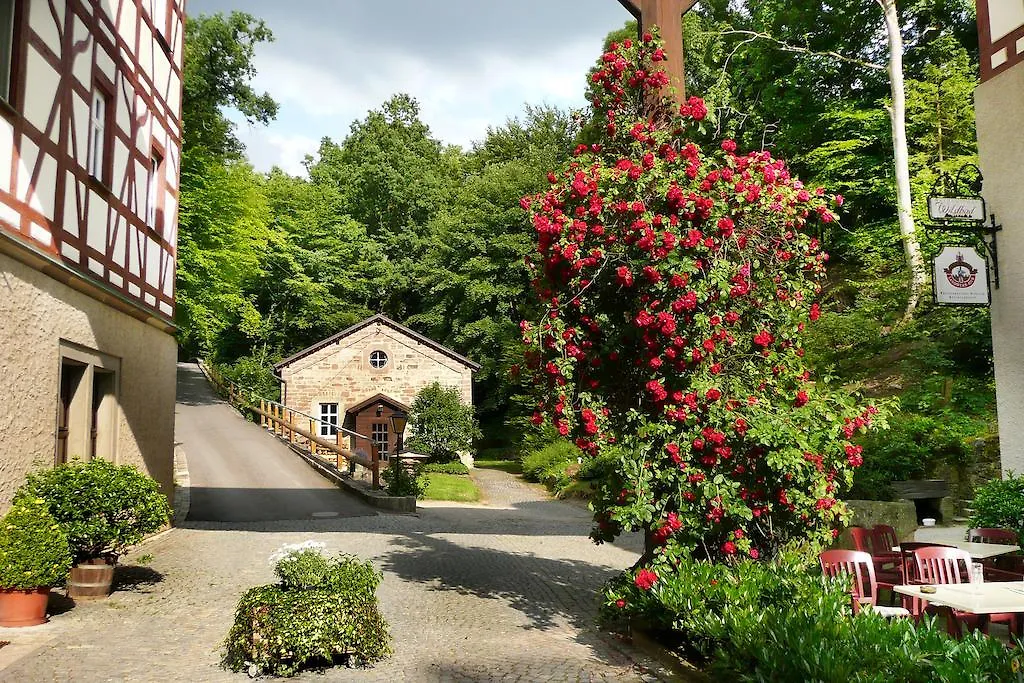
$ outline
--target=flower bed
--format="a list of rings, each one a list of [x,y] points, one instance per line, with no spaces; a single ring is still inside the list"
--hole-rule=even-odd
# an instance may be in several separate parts
[[[903,681],[910,682],[1011,680],[1012,661],[1017,655],[995,639],[975,632],[958,641],[947,637],[943,626],[929,617],[916,627],[910,619],[887,620],[867,610],[853,617],[846,587],[827,581],[790,556],[775,562],[741,561],[733,566],[697,561],[685,561],[672,571],[662,568],[642,568],[613,580],[606,588],[602,617],[609,622],[628,622],[649,629],[657,639],[715,677],[744,681]]]

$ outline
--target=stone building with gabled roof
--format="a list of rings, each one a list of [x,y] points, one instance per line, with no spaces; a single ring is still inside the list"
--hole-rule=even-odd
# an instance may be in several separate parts
[[[378,313],[283,360],[273,367],[281,383],[281,401],[290,408],[309,414],[321,420],[317,428],[321,436],[329,438],[335,435],[332,425],[338,425],[372,438],[384,458],[395,451],[395,435],[391,433],[390,416],[397,410],[408,412],[418,392],[434,382],[458,389],[464,403],[472,406],[472,378],[479,365],[450,349]]]

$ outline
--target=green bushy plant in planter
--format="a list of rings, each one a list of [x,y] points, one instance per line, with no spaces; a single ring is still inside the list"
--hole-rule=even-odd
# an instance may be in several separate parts
[[[169,519],[169,506],[156,481],[130,465],[116,465],[103,459],[94,459],[87,462],[76,461],[31,474],[15,496],[15,504],[28,500],[41,499],[45,501],[49,511],[67,535],[74,563],[68,589],[71,597],[102,597],[109,594],[109,586],[117,559],[126,549],[167,524]],[[77,590],[87,583],[93,588]],[[106,586],[94,586],[104,582]]]
[[[13,507],[0,522],[0,626],[30,626],[46,622],[46,609],[50,588],[61,583],[66,579],[71,566],[71,557],[67,536],[48,511],[46,502],[40,499],[25,499]]]
[[[371,664],[391,654],[389,628],[379,609],[375,592],[382,575],[369,563],[347,555],[332,557],[324,554],[324,544],[308,542],[300,545],[285,546],[271,557],[279,583],[255,587],[246,592],[239,601],[234,621],[227,638],[223,664],[235,671],[247,670],[252,675],[268,674],[287,677],[313,665],[330,665],[343,660],[350,664]]]

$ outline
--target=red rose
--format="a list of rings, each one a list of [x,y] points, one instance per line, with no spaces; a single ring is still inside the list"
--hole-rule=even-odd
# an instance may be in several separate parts
[[[615,603],[616,607],[620,609],[625,608],[626,604],[627,604],[625,600],[623,599],[618,599]]]
[[[721,391],[716,388],[711,388],[706,391],[705,397],[710,401],[714,401],[718,400],[721,396]]]
[[[722,546],[722,551],[726,554],[731,555],[736,553],[737,548],[735,544],[731,541],[726,541]]]
[[[794,404],[797,407],[801,407],[805,405],[808,401],[809,397],[806,391],[801,390],[797,392]]]
[[[635,585],[642,590],[650,590],[658,580],[658,577],[656,573],[648,569],[642,569],[637,572],[634,581]]]
[[[734,152],[737,148],[736,142],[730,139],[727,139],[721,143],[721,147],[724,151],[729,152]]]

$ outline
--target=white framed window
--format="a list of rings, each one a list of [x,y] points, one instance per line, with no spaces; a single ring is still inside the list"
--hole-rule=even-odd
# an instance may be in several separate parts
[[[105,93],[98,88],[94,88],[92,95],[89,135],[89,144],[87,165],[89,174],[93,177],[101,181],[105,180],[105,172],[106,128],[108,99]]]
[[[12,98],[13,72],[12,74],[15,50],[15,10],[16,0],[0,0],[0,99],[10,102]]]
[[[388,357],[387,353],[381,350],[373,350],[369,357],[369,361],[372,368],[377,369],[382,369],[388,364]]]
[[[387,458],[389,455],[389,448],[388,427],[387,423],[373,423],[371,426],[371,437],[378,450],[378,454],[380,458]]]
[[[319,435],[322,437],[332,437],[336,436],[337,432],[339,413],[339,407],[337,403],[320,403],[320,410]]]

